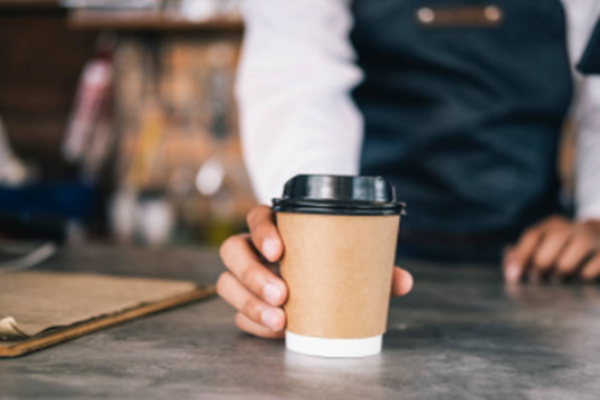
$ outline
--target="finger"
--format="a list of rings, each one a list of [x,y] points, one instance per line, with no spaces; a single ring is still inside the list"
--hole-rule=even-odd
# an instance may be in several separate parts
[[[596,254],[596,256],[591,259],[583,268],[580,275],[584,281],[592,281],[597,279],[600,275],[600,254]]]
[[[505,279],[508,283],[516,283],[521,279],[539,241],[544,230],[540,228],[531,228],[524,233],[516,245],[506,254],[503,267]]]
[[[285,335],[285,330],[274,331],[263,326],[255,322],[248,318],[244,313],[238,312],[235,317],[236,326],[241,330],[247,333],[260,337],[274,339],[282,339]]]
[[[582,265],[586,258],[590,255],[593,250],[594,246],[593,240],[588,233],[584,231],[580,231],[571,237],[571,239],[559,257],[557,262],[555,271],[557,275],[564,276],[575,273],[578,267]]]
[[[394,267],[393,271],[392,282],[392,297],[401,296],[405,295],[410,292],[413,286],[414,281],[412,275],[408,272],[398,267]]]
[[[279,260],[283,253],[283,243],[279,235],[274,219],[274,215],[268,206],[259,206],[252,209],[248,215],[247,220],[248,225],[252,242],[265,258],[271,262],[275,262]]]
[[[246,315],[249,319],[274,331],[279,331],[285,327],[285,314],[282,309],[271,306],[258,298],[247,289],[229,272],[224,272],[220,277],[217,283],[217,292],[224,300],[236,309]]]
[[[547,273],[557,262],[559,256],[569,241],[574,232],[568,225],[553,226],[545,232],[538,244],[531,261],[531,265],[533,269],[537,269],[541,273]]]
[[[511,283],[517,283],[521,278],[523,272],[520,266],[516,265],[515,257],[516,259],[515,250],[512,246],[505,249],[504,253],[502,269],[504,278],[506,282]]]
[[[221,258],[226,267],[231,271],[240,282],[256,295],[260,297],[273,305],[279,306],[283,304],[287,297],[287,288],[283,280],[276,275],[264,265],[260,261],[257,255],[251,246],[248,235],[236,235],[226,240],[221,247],[220,252]]]

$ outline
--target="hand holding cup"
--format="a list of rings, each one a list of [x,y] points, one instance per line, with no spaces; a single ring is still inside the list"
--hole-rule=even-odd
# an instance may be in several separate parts
[[[253,335],[266,338],[281,338],[285,337],[286,316],[282,308],[288,296],[288,288],[279,275],[278,264],[284,253],[284,245],[274,220],[274,214],[268,206],[257,206],[248,213],[247,220],[250,233],[232,236],[223,243],[220,250],[221,259],[228,270],[220,275],[217,285],[217,290],[220,296],[237,310],[235,321],[238,329]],[[401,296],[407,294],[413,286],[413,277],[406,271],[396,266],[393,270],[391,296]]]

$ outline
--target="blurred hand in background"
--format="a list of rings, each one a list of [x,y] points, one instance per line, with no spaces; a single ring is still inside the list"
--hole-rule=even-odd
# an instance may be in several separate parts
[[[576,278],[586,281],[593,281],[600,277],[600,221],[574,222],[559,216],[553,216],[532,227],[524,232],[518,242],[507,250],[504,257],[503,269],[505,280],[510,283],[515,283],[525,279],[534,282],[547,279],[559,281],[567,279]]]

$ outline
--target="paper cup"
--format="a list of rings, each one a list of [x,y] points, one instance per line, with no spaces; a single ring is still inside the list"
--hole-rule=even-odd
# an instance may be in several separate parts
[[[277,223],[286,250],[281,261],[281,273],[288,286],[289,296],[284,308],[287,314],[286,345],[289,350],[303,354],[326,357],[361,357],[380,353],[382,346],[382,338],[386,327],[393,269],[400,218],[403,208],[396,203],[392,190],[386,201],[353,200],[349,195],[358,196],[353,190],[336,202],[330,199],[323,205],[323,199],[312,197],[314,203],[319,203],[319,209],[311,208],[306,195],[301,199],[302,207],[292,207],[292,193],[287,193],[287,203],[284,207],[281,200],[275,203]],[[353,181],[362,178],[342,177],[332,177],[335,185],[341,179]],[[396,208],[384,206],[394,204]]]

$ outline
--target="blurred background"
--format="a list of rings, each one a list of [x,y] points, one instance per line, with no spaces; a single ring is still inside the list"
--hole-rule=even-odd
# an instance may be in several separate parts
[[[66,0],[0,0],[0,233],[4,238],[46,240],[70,244],[98,241],[154,246],[203,244],[218,245],[228,236],[245,228],[245,215],[255,202],[242,162],[233,89],[243,30],[238,0]]]
[[[69,244],[97,241],[145,246],[193,245],[199,244],[217,246],[229,235],[245,229],[245,213],[256,203],[242,161],[233,90],[243,31],[238,0],[0,0],[0,234],[3,238],[45,240]],[[572,193],[572,136],[567,126],[561,163],[566,197]]]

